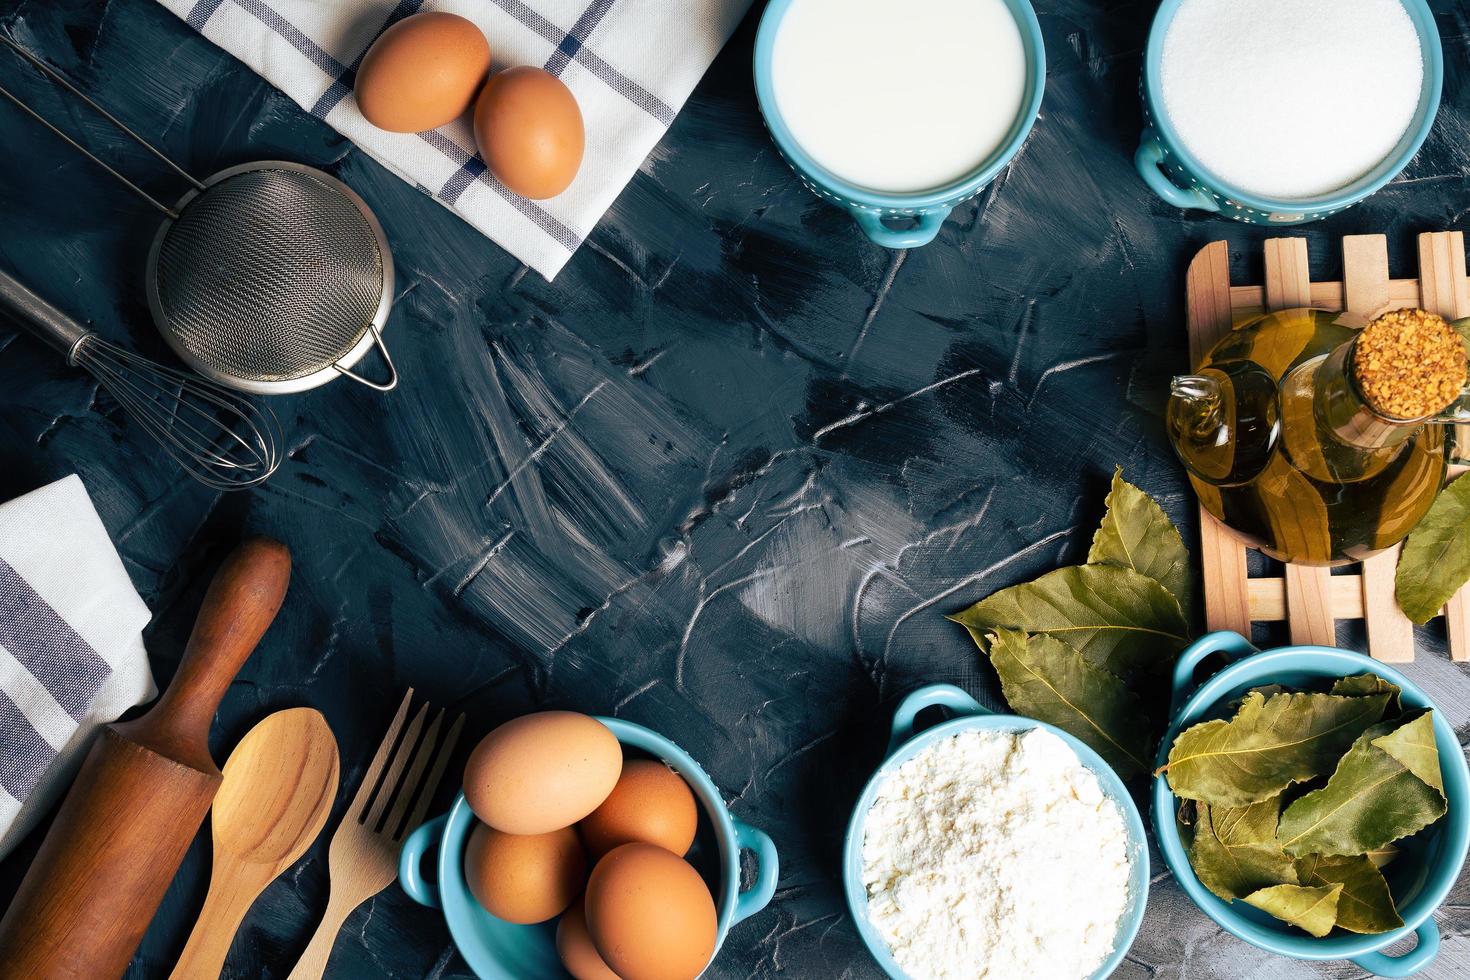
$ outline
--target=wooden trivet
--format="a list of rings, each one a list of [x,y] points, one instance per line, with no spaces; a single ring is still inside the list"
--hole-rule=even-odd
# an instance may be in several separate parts
[[[1467,280],[1464,240],[1461,231],[1420,234],[1418,239],[1420,278],[1390,280],[1386,237],[1378,234],[1343,238],[1343,282],[1310,282],[1307,244],[1304,238],[1269,239],[1265,244],[1265,283],[1261,286],[1231,286],[1229,278],[1229,254],[1226,242],[1214,242],[1200,251],[1190,264],[1187,282],[1187,310],[1191,361],[1195,366],[1233,324],[1264,311],[1306,306],[1374,314],[1389,308],[1419,307],[1453,320],[1470,314],[1470,284]],[[1248,578],[1245,542],[1201,507],[1200,518],[1206,621],[1209,630],[1230,629],[1250,638],[1253,622],[1288,620],[1292,644],[1334,645],[1337,619],[1365,619],[1370,655],[1385,662],[1411,662],[1415,656],[1414,626],[1399,608],[1395,596],[1395,572],[1400,550],[1398,546],[1361,563],[1355,573],[1332,575],[1330,569],[1287,564],[1284,577]],[[1470,588],[1466,586],[1446,606],[1450,655],[1454,661],[1470,661]],[[1460,426],[1458,445],[1470,445],[1470,426]],[[1456,466],[1451,475],[1457,475],[1467,467]]]

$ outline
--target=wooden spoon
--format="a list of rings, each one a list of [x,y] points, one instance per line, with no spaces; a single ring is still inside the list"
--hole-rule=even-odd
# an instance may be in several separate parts
[[[246,911],[267,885],[299,859],[321,831],[335,799],[339,774],[338,745],[322,714],[312,708],[294,708],[270,714],[244,736],[223,767],[223,782],[213,804],[212,825],[214,848],[212,877],[202,911],[171,977],[175,980],[218,980],[233,938]]]

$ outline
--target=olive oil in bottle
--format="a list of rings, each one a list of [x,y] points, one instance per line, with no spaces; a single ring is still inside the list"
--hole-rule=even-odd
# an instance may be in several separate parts
[[[1209,352],[1195,374],[1174,379],[1167,415],[1169,435],[1205,508],[1263,552],[1284,561],[1326,566],[1365,558],[1402,540],[1426,513],[1446,478],[1451,431],[1439,423],[1470,420],[1466,409],[1439,415],[1458,397],[1465,380],[1466,348],[1458,333],[1438,317],[1417,310],[1388,313],[1360,331],[1343,324],[1337,314],[1315,309],[1295,309],[1261,315],[1238,326]]]

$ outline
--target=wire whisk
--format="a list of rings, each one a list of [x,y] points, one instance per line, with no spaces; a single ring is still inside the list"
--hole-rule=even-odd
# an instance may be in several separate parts
[[[211,488],[226,491],[246,488],[265,481],[280,464],[281,429],[273,412],[241,394],[193,374],[169,368],[106,341],[47,302],[6,272],[0,269],[0,308],[13,314],[20,324],[63,353],[71,364],[89,371],[137,424],[152,436],[169,456],[192,477]]]

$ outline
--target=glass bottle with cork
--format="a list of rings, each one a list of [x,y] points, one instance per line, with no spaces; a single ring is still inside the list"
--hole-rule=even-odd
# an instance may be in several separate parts
[[[1174,378],[1167,413],[1168,433],[1206,510],[1271,557],[1302,564],[1331,565],[1360,560],[1400,542],[1426,513],[1446,479],[1455,423],[1470,422],[1465,328],[1419,309],[1391,310],[1358,331],[1340,314],[1309,308],[1267,313],[1239,325],[1206,355],[1196,374]]]

